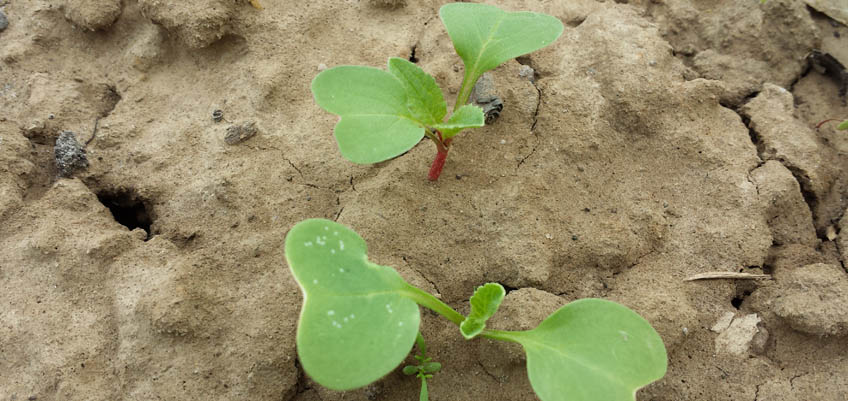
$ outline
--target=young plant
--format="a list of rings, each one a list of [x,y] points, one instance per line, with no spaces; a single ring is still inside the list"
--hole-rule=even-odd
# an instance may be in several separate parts
[[[407,365],[402,370],[404,374],[409,376],[414,375],[421,379],[421,387],[419,401],[429,401],[427,384],[426,380],[433,377],[433,373],[436,373],[441,370],[441,364],[438,362],[433,362],[431,358],[427,356],[427,348],[426,343],[421,333],[419,332],[416,339],[416,344],[418,348],[420,355],[416,355],[415,358],[420,363],[417,365]]]
[[[362,66],[339,66],[321,72],[313,81],[311,87],[316,103],[325,110],[342,117],[333,131],[342,156],[355,163],[368,164],[391,159],[411,149],[425,136],[432,140],[438,151],[427,178],[437,180],[443,167],[454,136],[464,129],[484,126],[483,111],[478,107],[467,104],[474,85],[482,74],[513,58],[541,49],[556,40],[564,30],[560,20],[548,15],[528,12],[507,12],[493,6],[469,3],[453,3],[442,6],[439,13],[457,52],[465,66],[464,77],[451,115],[447,119],[447,105],[441,90],[433,77],[411,62],[398,58],[389,58],[388,71]]]
[[[667,367],[666,350],[660,337],[647,321],[631,310],[614,302],[598,299],[581,299],[565,305],[542,321],[536,328],[528,331],[505,331],[486,328],[486,321],[495,314],[506,293],[500,284],[488,283],[478,288],[470,300],[471,310],[467,318],[432,295],[407,283],[394,269],[369,262],[365,240],[345,226],[323,219],[308,219],[292,228],[285,239],[285,258],[303,292],[304,302],[299,321],[296,341],[299,358],[304,371],[320,384],[335,391],[353,389],[372,383],[393,370],[406,358],[419,334],[420,305],[435,311],[458,326],[463,337],[469,339],[480,337],[522,344],[526,355],[528,376],[532,387],[542,401],[580,400],[633,401],[638,389],[663,377]]]

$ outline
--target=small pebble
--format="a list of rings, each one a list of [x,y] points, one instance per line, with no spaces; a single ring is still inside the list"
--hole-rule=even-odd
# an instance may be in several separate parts
[[[4,30],[8,27],[9,23],[7,17],[4,12],[0,9],[0,31]]]
[[[258,131],[254,122],[250,121],[243,124],[233,125],[227,128],[227,132],[225,136],[225,142],[229,145],[234,145],[244,141],[255,135]]]
[[[328,67],[325,63],[320,63],[317,68],[319,72],[323,71],[329,68]]]
[[[214,122],[220,122],[223,118],[223,111],[219,109],[215,109],[212,114],[212,118]]]
[[[527,79],[532,82],[535,82],[535,72],[533,68],[527,65],[522,65],[519,69],[519,76],[523,78]]]
[[[547,240],[552,240],[553,238],[552,234],[547,233],[546,235],[545,233],[545,238],[549,239]]]

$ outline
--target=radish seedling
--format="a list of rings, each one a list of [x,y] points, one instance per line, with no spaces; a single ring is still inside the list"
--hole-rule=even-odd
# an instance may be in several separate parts
[[[441,90],[433,77],[411,62],[398,58],[389,58],[388,71],[362,66],[339,66],[323,71],[313,80],[311,88],[317,104],[325,110],[341,117],[333,132],[342,155],[352,162],[366,164],[380,162],[397,156],[411,149],[426,135],[436,144],[437,153],[428,177],[432,180],[438,179],[454,136],[464,129],[484,126],[484,117],[481,108],[467,104],[474,85],[482,74],[513,58],[524,55],[547,46],[561,35],[564,26],[557,18],[543,14],[527,12],[507,12],[493,6],[468,3],[453,3],[442,6],[439,13],[457,52],[465,66],[464,77],[451,115],[446,121],[447,107]]]
[[[500,284],[489,283],[479,287],[471,298],[471,312],[465,317],[432,295],[407,283],[394,269],[369,262],[365,241],[349,228],[329,220],[312,219],[296,224],[285,239],[285,258],[303,292],[304,300],[297,331],[297,350],[303,370],[322,386],[337,390],[346,390],[368,385],[395,369],[405,358],[419,335],[420,314],[418,304],[431,309],[457,325],[465,339],[480,337],[522,344],[526,354],[528,376],[533,389],[541,400],[582,400],[633,401],[638,389],[664,376],[667,365],[666,350],[660,337],[647,321],[631,310],[614,302],[598,299],[581,299],[563,306],[530,331],[507,331],[487,329],[486,322],[497,310],[506,293]],[[420,372],[428,370],[423,362]]]

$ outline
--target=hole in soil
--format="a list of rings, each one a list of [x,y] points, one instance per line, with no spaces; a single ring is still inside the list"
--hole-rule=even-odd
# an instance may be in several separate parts
[[[731,305],[738,310],[738,308],[739,310],[744,299],[741,297],[736,297],[731,300]]]
[[[118,191],[106,191],[97,193],[98,200],[109,209],[116,221],[125,226],[131,231],[137,228],[142,228],[147,234],[145,241],[150,238],[152,219],[143,200],[138,197],[133,190],[120,190]]]
[[[505,289],[505,293],[508,294],[513,291],[518,289],[519,288],[509,286],[503,283],[498,283]]]
[[[107,85],[101,97],[103,102],[102,107],[100,111],[100,117],[106,117],[114,110],[116,106],[122,99],[122,98],[115,85]]]
[[[420,60],[416,57],[416,53],[417,45],[415,45],[411,48],[411,52],[409,57],[408,60],[413,63],[416,63]]]
[[[578,16],[564,21],[566,25],[572,28],[575,28],[579,26],[586,20],[586,16]]]
[[[753,292],[745,290],[741,295],[738,295],[731,300],[731,304],[736,310],[740,309],[742,304],[744,300]]]

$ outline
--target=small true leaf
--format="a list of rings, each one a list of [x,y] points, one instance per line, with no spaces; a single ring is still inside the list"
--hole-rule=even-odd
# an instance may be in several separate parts
[[[423,370],[426,373],[436,373],[440,371],[441,369],[441,364],[438,362],[429,362],[424,365]]]
[[[614,302],[598,299],[582,299],[565,305],[547,318],[536,328],[529,331],[511,333],[514,340],[522,344],[527,355],[527,370],[532,387],[542,401],[592,401],[596,400],[619,401],[634,401],[637,389],[663,377],[667,368],[667,357],[664,345],[660,337],[647,321],[631,310]]]
[[[408,376],[417,374],[419,371],[419,367],[414,365],[406,365],[402,370],[403,373]]]
[[[444,140],[453,137],[462,130],[467,128],[480,127],[485,126],[485,117],[481,107],[469,104],[458,108],[445,123],[434,124],[432,127],[440,131]]]
[[[416,121],[407,108],[407,92],[403,84],[391,73],[375,68],[359,66],[340,66],[323,71],[313,80],[311,88],[317,104],[328,112],[339,115],[341,119],[334,129],[336,141],[343,156],[354,163],[366,164],[380,162],[399,155],[415,146],[424,137],[424,127]]]
[[[400,58],[389,58],[388,69],[403,85],[407,93],[407,106],[412,116],[426,125],[431,125],[442,122],[447,112],[447,107],[442,93],[434,78],[415,64]]]
[[[494,283],[487,283],[477,289],[470,299],[471,311],[464,321],[460,324],[460,330],[462,334],[466,339],[470,339],[482,332],[485,327],[485,323],[489,318],[495,314],[505,295],[505,290],[500,284]]]
[[[839,130],[848,130],[848,120],[846,120],[842,122],[837,126],[838,131]]]
[[[303,368],[315,381],[330,389],[345,390],[367,385],[395,369],[405,358],[411,349],[418,333],[420,318],[417,303],[402,295],[409,286],[393,268],[376,265],[368,261],[366,243],[354,231],[332,221],[321,219],[310,219],[297,224],[287,235],[285,243],[285,257],[294,276],[303,291],[304,302],[299,321],[296,340],[299,358]]]
[[[527,54],[547,46],[560,36],[564,28],[562,23],[557,18],[543,14],[528,12],[507,12],[490,5],[467,3],[450,3],[441,7],[439,13],[457,52],[465,64],[466,76],[472,76],[471,85],[483,73],[496,67],[507,60]]]
[[[417,334],[415,342],[420,354],[422,359],[426,358],[427,348],[425,339],[424,339],[422,334],[419,332]],[[415,357],[418,358],[418,356]]]

